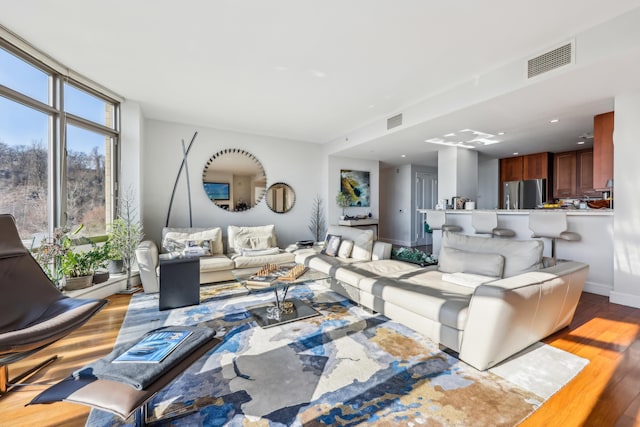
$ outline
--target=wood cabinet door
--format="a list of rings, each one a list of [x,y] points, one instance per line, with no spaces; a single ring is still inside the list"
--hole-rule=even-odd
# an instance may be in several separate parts
[[[594,117],[594,134],[593,157],[594,162],[593,171],[593,188],[596,190],[605,191],[610,190],[606,185],[607,181],[613,178],[613,139],[614,117],[614,111],[609,113],[601,114]]]
[[[594,165],[593,160],[594,156],[592,148],[591,149],[577,151],[576,156],[577,178],[576,182],[577,192],[576,196],[595,196],[601,194],[593,189],[593,175]]]
[[[554,178],[553,182],[554,188],[553,194],[555,198],[559,198],[572,197],[576,195],[576,154],[575,150],[570,152],[558,153],[554,154]]]
[[[523,180],[536,179],[548,179],[548,153],[544,152],[523,156]]]
[[[501,182],[512,181],[519,181],[523,179],[523,156],[516,156],[518,157],[513,157],[501,159],[500,163],[501,173]]]

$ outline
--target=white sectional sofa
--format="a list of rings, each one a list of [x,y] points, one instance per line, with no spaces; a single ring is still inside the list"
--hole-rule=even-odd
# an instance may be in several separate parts
[[[543,264],[543,243],[537,240],[523,241],[472,236],[444,232],[438,265],[424,268],[401,261],[389,259],[390,248],[379,242],[373,242],[372,234],[346,227],[331,227],[328,233],[342,235],[344,239],[354,241],[359,249],[352,257],[334,257],[309,250],[296,251],[296,261],[331,275],[331,288],[361,305],[402,323],[458,353],[460,359],[480,370],[485,370],[541,339],[568,325],[572,319],[588,273],[588,265],[577,262],[562,262],[546,269]]]
[[[151,240],[143,241],[136,250],[136,256],[139,267],[141,279],[145,293],[159,292],[159,255],[166,253],[182,253],[187,241],[202,243],[207,247],[210,253],[200,257],[200,284],[234,280],[233,269],[239,269],[258,268],[268,263],[281,264],[289,263],[294,261],[294,254],[279,249],[274,225],[260,226],[246,227],[231,226],[227,227],[227,248],[225,253],[222,231],[221,227],[207,228],[179,228],[165,227],[162,231],[162,241],[160,250],[155,242]]]

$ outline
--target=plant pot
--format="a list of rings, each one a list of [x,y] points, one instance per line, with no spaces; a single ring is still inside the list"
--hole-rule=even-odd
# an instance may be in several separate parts
[[[69,291],[83,289],[91,286],[92,284],[93,275],[86,275],[88,276],[72,277],[65,277],[65,290]]]
[[[108,268],[108,272],[112,274],[121,274],[123,271],[124,266],[123,265],[123,260],[110,260],[107,267]]]
[[[96,271],[93,276],[92,284],[99,284],[105,282],[109,279],[110,275],[109,271]]]

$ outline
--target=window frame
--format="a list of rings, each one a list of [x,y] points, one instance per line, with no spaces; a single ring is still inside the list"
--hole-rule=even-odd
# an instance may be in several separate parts
[[[66,190],[67,143],[66,130],[68,124],[110,137],[112,141],[110,164],[105,164],[105,174],[107,165],[111,170],[109,183],[105,180],[110,189],[110,199],[105,201],[105,226],[111,223],[116,216],[119,196],[120,148],[120,101],[71,77],[64,75],[6,40],[0,32],[0,47],[45,73],[49,76],[49,105],[4,85],[0,83],[0,96],[43,113],[48,116],[48,198],[47,202],[48,222],[48,233],[51,234],[55,228],[67,225],[66,216],[67,195]],[[65,83],[100,99],[113,106],[113,128],[92,121],[64,111],[64,87]],[[103,238],[103,235],[90,236],[90,238]]]

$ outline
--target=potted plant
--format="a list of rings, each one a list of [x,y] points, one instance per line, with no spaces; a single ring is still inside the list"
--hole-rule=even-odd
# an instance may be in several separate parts
[[[342,214],[340,219],[344,219],[345,217],[345,208],[350,206],[350,198],[348,194],[341,191],[339,191],[336,196],[336,204],[342,208]]]
[[[110,272],[106,269],[110,254],[110,247],[106,241],[104,244],[100,245],[93,244],[91,249],[87,253],[87,257],[89,258],[93,271],[94,271],[92,284],[97,284],[102,283],[108,280],[110,276]]]
[[[60,259],[61,269],[65,277],[65,290],[73,290],[82,289],[91,286],[94,272],[92,257],[89,251],[80,251],[76,252],[72,250],[68,250]]]
[[[66,227],[55,228],[54,233],[50,237],[42,239],[38,247],[32,247],[31,251],[34,257],[43,270],[58,289],[64,288],[64,273],[61,264],[61,260],[70,249],[70,229]]]

